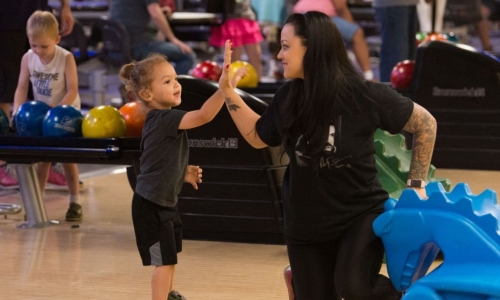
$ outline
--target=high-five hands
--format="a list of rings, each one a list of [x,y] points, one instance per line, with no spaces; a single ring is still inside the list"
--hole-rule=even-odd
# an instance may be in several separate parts
[[[248,67],[242,67],[236,70],[235,74],[231,74],[231,55],[232,53],[230,40],[227,40],[225,44],[224,57],[223,69],[222,74],[219,80],[219,87],[223,92],[225,88],[226,89],[234,89],[242,78],[247,75],[248,71]]]

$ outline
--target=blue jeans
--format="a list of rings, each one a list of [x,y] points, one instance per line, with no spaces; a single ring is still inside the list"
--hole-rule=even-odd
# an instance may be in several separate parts
[[[136,45],[131,47],[133,58],[136,60],[141,60],[147,57],[151,53],[159,53],[166,56],[169,62],[172,62],[175,70],[178,75],[184,75],[188,74],[195,64],[196,56],[194,52],[185,54],[181,51],[179,47],[172,43],[162,41],[158,41],[154,40],[156,41],[151,41],[145,44]]]
[[[389,82],[392,69],[398,62],[409,59],[414,59],[416,52],[416,44],[415,40],[418,27],[418,22],[416,10],[416,6],[395,6],[391,7],[375,7],[375,17],[380,26],[380,34],[382,43],[379,57],[380,59],[379,69],[381,82]]]

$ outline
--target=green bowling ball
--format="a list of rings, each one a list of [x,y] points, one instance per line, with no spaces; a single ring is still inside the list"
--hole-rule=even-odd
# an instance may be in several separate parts
[[[459,43],[459,38],[455,33],[451,32],[450,32],[446,34],[446,37],[448,41],[457,43],[458,41]]]
[[[416,43],[417,47],[427,36],[427,33],[423,32],[417,32],[415,39],[416,37]]]

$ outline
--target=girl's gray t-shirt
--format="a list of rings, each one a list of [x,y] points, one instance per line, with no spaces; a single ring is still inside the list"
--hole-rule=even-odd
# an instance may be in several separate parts
[[[162,110],[151,110],[147,114],[142,134],[141,148],[142,152],[140,160],[140,173],[137,178],[136,188],[135,192],[144,198],[163,206],[172,207],[177,204],[177,195],[180,193],[184,180],[185,173],[188,162],[189,151],[187,134],[186,130],[179,130],[179,125],[183,117],[186,112],[175,109],[166,109]]]

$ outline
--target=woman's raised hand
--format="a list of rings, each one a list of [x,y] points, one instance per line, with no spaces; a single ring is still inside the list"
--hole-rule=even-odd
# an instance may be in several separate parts
[[[236,70],[235,74],[231,74],[231,55],[232,53],[230,40],[227,40],[225,44],[223,71],[221,76],[219,80],[219,86],[222,91],[226,88],[229,89],[234,89],[242,78],[247,75],[248,71],[248,67],[242,67]]]

